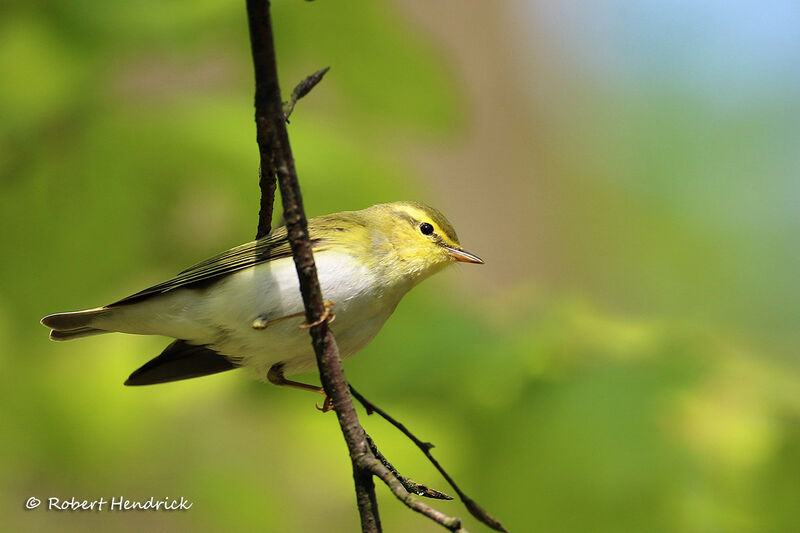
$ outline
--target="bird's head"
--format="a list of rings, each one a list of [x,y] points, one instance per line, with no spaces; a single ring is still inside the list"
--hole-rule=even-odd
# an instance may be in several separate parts
[[[437,210],[424,204],[413,202],[395,202],[384,204],[379,204],[364,210],[367,219],[384,235],[392,253],[387,255],[386,260],[392,262],[391,268],[401,275],[407,276],[415,281],[423,279],[449,265],[458,262],[482,264],[483,260],[462,248],[454,228],[443,214]]]

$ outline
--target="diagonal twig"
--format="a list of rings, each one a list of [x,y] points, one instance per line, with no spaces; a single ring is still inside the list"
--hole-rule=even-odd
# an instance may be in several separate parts
[[[276,176],[283,202],[285,223],[299,282],[306,315],[306,323],[314,325],[309,330],[322,384],[326,394],[332,401],[351,458],[358,506],[363,533],[379,533],[381,528],[373,477],[377,476],[387,484],[394,495],[411,509],[423,514],[452,531],[464,533],[460,518],[447,516],[415,498],[405,487],[396,473],[374,455],[365,433],[359,422],[344,373],[335,339],[325,319],[326,310],[314,261],[300,189],[286,126],[286,116],[280,96],[268,0],[246,0],[256,84],[256,116],[257,138],[261,160],[262,195],[257,238],[267,235],[270,231]],[[310,90],[324,74],[321,70],[317,77],[296,91],[295,102]]]
[[[275,177],[279,184],[284,207],[284,217],[308,324],[315,324],[323,316],[325,309],[308,234],[308,229],[283,110],[278,79],[271,19],[268,0],[246,0],[248,23],[255,74],[255,98],[257,139],[261,163],[261,202],[257,238],[269,234],[274,203]],[[309,329],[322,383],[327,395],[332,399],[352,462],[356,493],[356,499],[362,526],[362,533],[380,533],[381,527],[372,473],[359,464],[359,459],[371,452],[366,442],[348,391],[336,343],[326,321]]]
[[[296,103],[299,100],[305,96],[321,81],[324,76],[330,69],[330,66],[313,73],[297,84],[293,91],[289,101],[283,103],[283,110],[285,119],[288,124],[289,121],[289,117],[293,111]]]
[[[426,485],[420,484],[400,474],[396,469],[379,450],[370,436],[365,431],[365,436],[373,454],[400,482],[407,491],[413,494],[433,499],[452,500],[453,498],[445,493],[428,487]]]
[[[383,481],[389,488],[393,494],[409,508],[426,516],[437,523],[450,530],[459,533],[468,533],[462,526],[461,518],[448,516],[417,499],[405,488],[401,482],[383,463],[370,453],[369,455],[362,456],[359,461],[360,465],[371,472]]]
[[[432,443],[422,441],[417,437],[403,424],[375,405],[358,392],[350,384],[350,392],[364,407],[368,414],[376,413],[393,425],[409,438],[425,455],[453,488],[471,514],[477,519],[493,529],[503,532],[507,531],[502,525],[500,521],[493,517],[476,502],[464,493],[458,486],[452,478],[432,455],[430,451],[434,446]]]

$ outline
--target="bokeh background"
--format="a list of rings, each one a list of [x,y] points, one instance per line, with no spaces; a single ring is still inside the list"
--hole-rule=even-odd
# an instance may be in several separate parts
[[[607,532],[787,532],[800,530],[800,282],[800,150],[800,11],[794,1],[545,1],[379,0],[318,1],[276,0],[273,7],[283,93],[311,71],[331,65],[329,76],[297,108],[289,126],[307,209],[313,215],[399,199],[424,200],[449,214],[466,248],[486,258],[484,267],[464,266],[434,277],[407,296],[376,341],[345,366],[350,379],[362,392],[437,446],[435,454],[467,491],[514,531]],[[259,383],[243,372],[148,388],[123,388],[128,373],[163,349],[167,339],[111,335],[53,344],[37,321],[47,313],[97,306],[160,281],[199,259],[253,238],[258,211],[251,72],[244,3],[218,0],[116,2],[7,0],[0,9],[0,288],[0,510],[4,529],[36,531],[357,531],[350,465],[334,416],[317,414],[312,396]],[[195,505],[187,512],[72,513],[22,509],[28,496],[90,499],[123,495],[129,499],[187,497]],[[366,426],[402,472],[435,488],[449,489],[416,449],[378,418],[362,416]],[[378,488],[385,531],[440,531]],[[470,531],[484,531],[455,501],[437,507],[464,517]]]

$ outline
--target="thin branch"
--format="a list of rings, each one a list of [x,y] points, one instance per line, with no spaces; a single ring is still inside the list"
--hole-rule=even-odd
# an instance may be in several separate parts
[[[428,487],[400,474],[397,470],[379,450],[370,436],[365,433],[367,441],[374,456],[394,475],[407,491],[413,494],[433,499],[448,500],[454,499],[445,493]]]
[[[248,21],[255,79],[255,108],[256,138],[259,149],[260,163],[259,170],[260,202],[259,219],[256,240],[270,233],[273,213],[276,185],[274,156],[276,147],[272,141],[274,125],[269,121],[270,107],[276,95],[280,97],[271,23],[269,15],[269,0],[247,0]]]
[[[321,81],[324,76],[330,69],[330,66],[313,73],[297,84],[292,93],[290,101],[283,104],[284,116],[287,123],[289,122],[289,117],[293,111],[296,103],[299,100],[305,96]]]
[[[362,532],[381,532],[382,530],[378,509],[378,505],[377,500],[372,472],[366,469],[360,468],[354,463],[353,470],[356,494],[356,499],[362,525]]]
[[[376,413],[393,425],[409,438],[425,455],[453,488],[471,514],[477,519],[493,529],[503,532],[507,531],[502,525],[500,521],[493,517],[476,502],[464,493],[458,486],[452,478],[432,455],[430,451],[434,446],[432,443],[422,441],[417,437],[404,425],[392,417],[387,413],[375,405],[354,389],[351,384],[350,389],[351,394],[364,406],[368,414]]]
[[[361,457],[359,463],[362,468],[367,469],[384,481],[394,495],[409,508],[426,516],[437,523],[452,531],[460,533],[469,533],[462,527],[461,518],[448,516],[417,499],[410,493],[406,489],[403,485],[388,468],[381,463],[374,455],[370,454]]]
[[[344,373],[335,339],[328,327],[327,315],[314,261],[301,194],[286,126],[288,113],[284,112],[279,88],[268,0],[246,0],[256,83],[256,124],[261,163],[260,181],[262,193],[258,237],[266,236],[270,231],[276,177],[283,201],[285,222],[299,281],[306,317],[322,384],[326,394],[332,401],[352,462],[357,501],[363,533],[380,533],[381,527],[373,479],[373,474],[383,480],[398,499],[411,509],[423,514],[450,530],[465,533],[459,518],[447,516],[413,497],[401,481],[402,476],[383,458],[383,462],[373,454],[374,442],[371,447],[367,436],[359,422]],[[319,71],[295,88],[291,105],[308,92],[324,75],[325,71]]]
[[[282,196],[287,231],[298,276],[308,324],[316,324],[326,311],[314,262],[303,204],[286,126],[279,86],[268,0],[246,0],[256,85],[256,127],[262,167],[262,178],[267,174],[263,169],[268,168],[276,173]],[[358,505],[363,533],[379,533],[381,529],[376,496],[371,474],[358,463],[360,459],[371,454],[352,402],[344,375],[336,342],[325,320],[309,329],[324,390],[332,400],[352,460]],[[258,235],[263,236],[269,233],[274,199],[274,176],[272,186],[262,187],[262,193]]]

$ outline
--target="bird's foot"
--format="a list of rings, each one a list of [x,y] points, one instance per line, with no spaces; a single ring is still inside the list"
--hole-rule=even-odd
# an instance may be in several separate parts
[[[279,363],[272,366],[268,372],[267,377],[270,382],[276,385],[289,387],[319,393],[325,395],[325,399],[322,406],[315,404],[317,409],[324,413],[333,409],[333,402],[327,395],[322,387],[286,379],[283,373],[283,363]]]
[[[326,395],[322,406],[315,404],[316,408],[323,413],[330,411],[334,408],[332,399],[328,396]]]
[[[306,323],[300,325],[300,329],[309,329],[319,325],[326,321],[330,324],[335,320],[335,314],[331,310],[335,304],[334,302],[325,301],[324,304],[325,309],[321,317],[316,321],[310,324]]]

